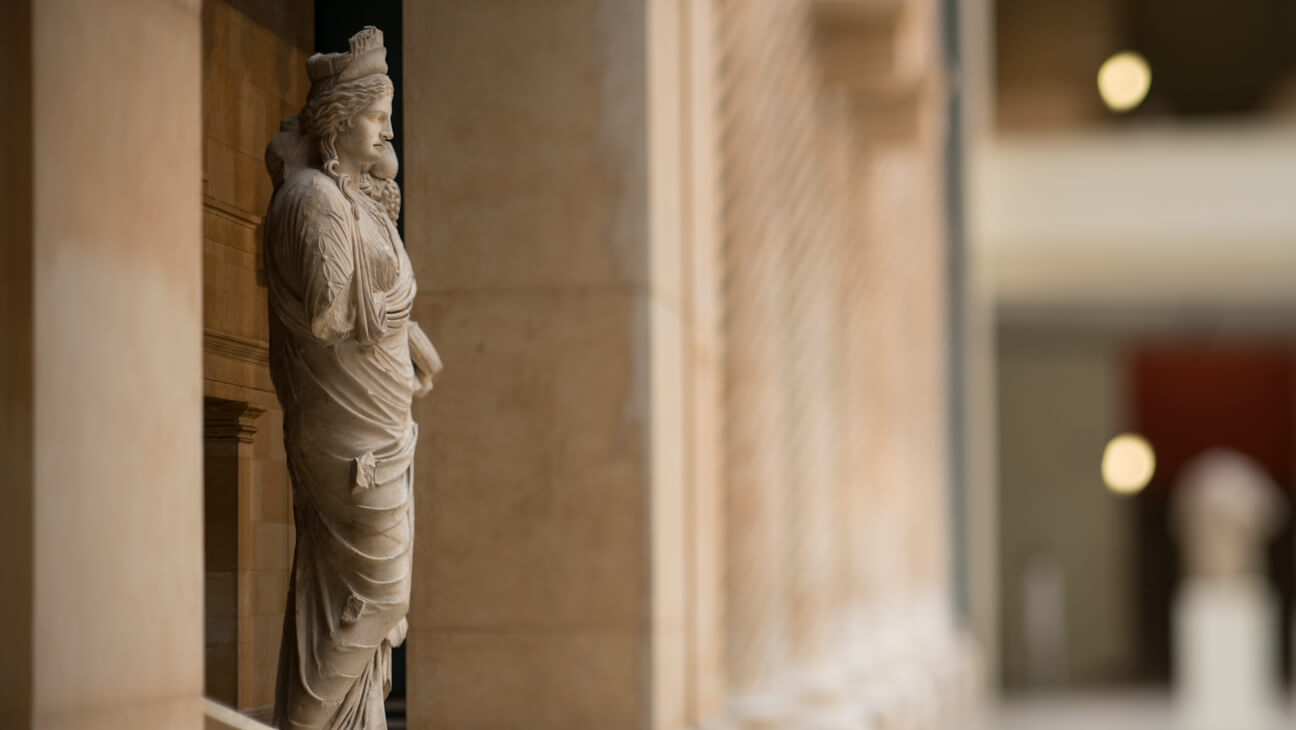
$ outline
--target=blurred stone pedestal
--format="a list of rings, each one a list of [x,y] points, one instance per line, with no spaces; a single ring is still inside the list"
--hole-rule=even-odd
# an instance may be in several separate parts
[[[1191,580],[1180,592],[1175,605],[1175,689],[1177,710],[1184,730],[1244,730],[1271,726],[1278,711],[1277,689],[1279,632],[1277,598],[1260,578],[1238,577],[1225,580]]]

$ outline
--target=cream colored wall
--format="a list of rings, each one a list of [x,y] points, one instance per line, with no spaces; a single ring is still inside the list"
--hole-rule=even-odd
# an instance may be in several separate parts
[[[32,724],[41,728],[200,728],[202,659],[201,322],[201,161],[200,16],[198,3],[100,3],[70,0],[31,3],[32,152],[35,174],[19,181],[33,186],[34,224],[31,238],[14,244],[30,247],[34,467],[32,471],[34,590],[9,596],[10,602],[32,601],[30,631]]]
[[[1010,688],[1023,688],[1027,679],[1023,626],[1021,579],[1024,563],[1032,553],[1045,552],[1060,560],[1066,580],[1066,682],[1076,685],[1109,684],[1129,676],[1135,670],[1134,535],[1132,503],[1109,492],[1103,485],[1099,467],[1105,442],[1123,430],[1124,397],[1117,340],[1105,336],[1008,329],[999,335],[998,374],[1002,612],[1004,676]]]

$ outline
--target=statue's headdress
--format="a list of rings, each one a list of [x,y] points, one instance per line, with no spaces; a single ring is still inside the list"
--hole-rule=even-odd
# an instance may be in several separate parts
[[[386,53],[382,31],[373,26],[366,26],[349,39],[349,51],[344,53],[315,53],[306,62],[307,74],[311,84],[307,99],[313,99],[331,89],[337,84],[371,75],[387,73]]]

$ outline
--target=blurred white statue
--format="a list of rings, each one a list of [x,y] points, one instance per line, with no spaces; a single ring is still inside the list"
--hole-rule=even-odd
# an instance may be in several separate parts
[[[1248,457],[1232,450],[1214,449],[1196,458],[1185,469],[1178,486],[1174,508],[1186,575],[1201,580],[1222,580],[1234,577],[1265,575],[1264,548],[1285,519],[1284,506],[1277,488],[1263,469]]]
[[[1185,468],[1177,486],[1173,515],[1183,557],[1184,578],[1175,601],[1175,688],[1183,727],[1202,730],[1275,728],[1280,651],[1278,601],[1265,575],[1264,549],[1285,518],[1285,508],[1278,489],[1263,469],[1250,458],[1229,449],[1214,449],[1196,458]]]
[[[1066,605],[1066,577],[1063,563],[1054,555],[1047,552],[1036,552],[1026,561],[1022,573],[1022,612],[1029,682],[1035,687],[1056,687],[1065,685],[1067,676]]]

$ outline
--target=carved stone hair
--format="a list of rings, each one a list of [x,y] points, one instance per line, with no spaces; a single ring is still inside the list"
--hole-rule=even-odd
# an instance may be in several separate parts
[[[401,206],[401,192],[396,180],[365,174],[359,186],[361,191],[380,204],[394,223],[398,222]]]
[[[354,210],[355,202],[346,188],[350,177],[341,171],[336,148],[337,137],[352,126],[357,115],[376,99],[394,93],[394,85],[386,74],[373,74],[361,78],[338,83],[328,90],[307,101],[299,116],[300,129],[315,141],[322,161],[321,169],[336,181],[343,193],[352,203]]]

